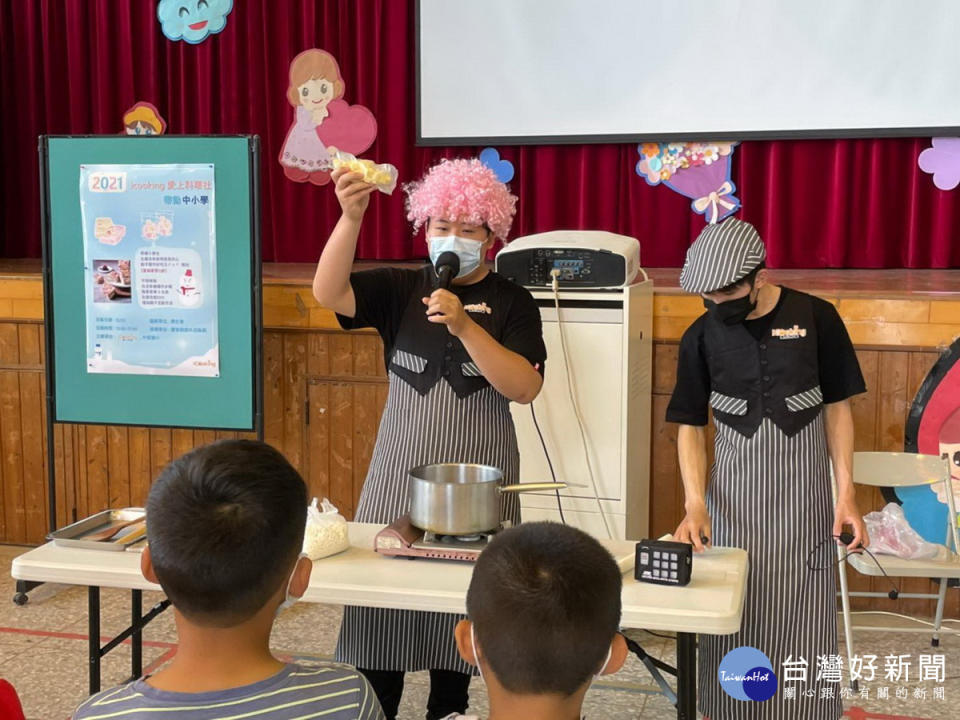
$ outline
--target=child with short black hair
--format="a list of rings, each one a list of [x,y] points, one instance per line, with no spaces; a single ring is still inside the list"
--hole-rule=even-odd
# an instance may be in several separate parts
[[[277,611],[305,593],[313,563],[301,554],[306,516],[306,486],[298,473],[278,451],[263,443],[244,440],[225,440],[195,450],[170,463],[153,484],[147,504],[148,547],[143,550],[141,565],[145,578],[160,584],[173,605],[179,640],[178,653],[168,667],[155,674],[92,697],[75,712],[76,720],[156,718],[158,710],[181,720],[210,720],[227,716],[277,720],[320,716],[332,720],[383,720],[382,711],[366,679],[347,665],[292,665],[276,659],[269,650],[270,634]]]
[[[615,673],[625,662],[627,650],[624,638],[619,634],[622,576],[612,556],[598,541],[581,531],[554,522],[525,523],[497,534],[478,559],[467,595],[467,618],[456,627],[456,641],[462,658],[478,668],[487,686],[491,719],[555,720],[579,719],[584,697],[596,675]]]

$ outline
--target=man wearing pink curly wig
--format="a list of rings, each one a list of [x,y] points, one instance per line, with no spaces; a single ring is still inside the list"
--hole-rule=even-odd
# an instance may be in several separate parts
[[[344,329],[372,327],[382,336],[390,390],[373,454],[356,513],[356,521],[387,524],[408,513],[408,470],[422,464],[446,462],[482,463],[502,469],[505,483],[519,482],[519,455],[509,402],[531,403],[541,389],[546,355],[538,307],[528,291],[491,271],[482,261],[497,238],[505,241],[515,212],[516,198],[479,159],[446,160],[431,168],[421,181],[408,186],[407,216],[416,232],[424,226],[431,264],[417,270],[386,267],[352,273],[357,238],[373,186],[362,182],[360,174],[337,170],[331,176],[343,212],[321,255],[312,287],[317,301],[336,312]],[[431,685],[426,719],[466,712],[471,668],[458,656],[453,633],[460,616],[426,612],[346,607],[336,657],[359,668],[370,681],[388,718],[396,718],[406,671],[430,670]],[[434,263],[443,252],[456,252],[461,266],[449,289],[438,289]],[[521,510],[515,494],[503,494],[500,519],[518,524]]]

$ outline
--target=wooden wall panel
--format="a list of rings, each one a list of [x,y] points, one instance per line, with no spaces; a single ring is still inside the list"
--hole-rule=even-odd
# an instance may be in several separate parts
[[[305,473],[304,450],[306,423],[305,416],[307,396],[306,397],[307,337],[302,333],[288,333],[283,335],[283,437],[281,445],[288,460],[299,472]]]
[[[2,456],[0,463],[4,480],[3,495],[4,535],[10,542],[23,543],[27,541],[26,520],[24,504],[24,486],[19,373],[13,370],[0,370],[0,452]],[[6,351],[0,338],[0,353],[6,356]],[[13,337],[17,338],[14,330]]]
[[[151,450],[150,435],[150,430],[146,428],[128,428],[128,443],[129,473],[131,484],[129,496],[131,506],[140,507],[145,506],[153,476],[150,454]]]
[[[353,492],[353,389],[348,383],[331,383],[329,387],[330,438],[329,443],[330,500],[342,511],[345,517],[352,518],[354,513]]]

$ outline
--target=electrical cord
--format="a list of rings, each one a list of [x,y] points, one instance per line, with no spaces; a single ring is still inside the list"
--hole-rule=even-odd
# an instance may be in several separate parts
[[[557,480],[553,465],[546,446],[544,438],[537,419],[534,407],[534,403],[530,402],[530,408],[531,414],[534,425],[540,440],[550,473],[553,482],[556,484]],[[566,525],[560,492],[559,489],[555,489],[558,509],[562,524]]]
[[[843,532],[839,535],[829,535],[818,542],[808,553],[805,563],[805,572],[800,590],[795,593],[793,607],[793,628],[789,627],[787,623],[781,624],[781,642],[784,647],[789,647],[790,638],[787,633],[792,630],[794,637],[800,637],[800,603],[806,596],[812,572],[817,572],[834,569],[852,553],[846,552],[837,560],[818,566],[813,563],[813,558],[820,552],[824,544],[838,539],[846,546],[853,542],[853,536],[847,532]],[[893,587],[889,594],[892,600],[899,596],[899,590],[870,551],[865,548],[861,548],[872,557],[877,566]]]
[[[567,348],[564,327],[560,313],[558,279],[560,270],[555,269],[551,270],[552,288],[563,357],[565,367],[568,391],[578,426],[589,478],[593,492],[608,538],[613,539],[614,537],[601,502],[588,449],[584,424],[576,397]]]
[[[863,611],[851,611],[849,615],[884,615],[896,617],[936,629],[936,624],[916,618],[905,614],[888,611],[874,610],[865,610]],[[946,623],[955,623],[960,622],[959,619],[941,619],[941,627],[939,631],[960,634],[960,629],[942,627]]]
[[[816,552],[820,549],[825,542],[832,540],[839,540],[846,546],[853,542],[853,537],[850,533],[844,532],[839,535],[832,535],[822,540],[813,548],[808,556],[806,563],[809,570],[820,571],[834,568],[839,566],[842,562],[846,561],[847,557],[854,553],[846,552],[839,559],[821,567],[811,565],[811,559]],[[886,572],[873,553],[867,548],[860,546],[859,549],[868,554],[882,574],[892,586],[892,590],[888,592],[888,597],[892,600],[896,600],[899,596],[900,590]]]

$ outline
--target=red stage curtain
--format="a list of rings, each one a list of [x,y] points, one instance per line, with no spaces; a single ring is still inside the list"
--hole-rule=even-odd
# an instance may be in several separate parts
[[[475,155],[479,148],[421,148],[415,147],[414,0],[237,0],[223,32],[197,45],[167,41],[155,18],[156,0],[7,0],[0,4],[0,195],[3,205],[0,238],[4,257],[40,256],[36,137],[41,134],[120,132],[122,112],[139,99],[155,103],[174,133],[257,133],[263,146],[263,257],[271,262],[315,261],[339,211],[331,189],[286,180],[276,159],[294,113],[285,99],[289,61],[300,51],[317,46],[331,51],[342,65],[348,102],[366,104],[376,114],[380,128],[377,142],[366,156],[398,166],[402,180],[412,180],[439,157]],[[747,142],[736,149],[732,172],[743,207],[740,216],[755,223],[767,242],[773,267],[960,267],[960,190],[942,193],[915,164],[928,139],[883,140]],[[635,174],[636,145],[500,147],[517,168],[513,187],[521,199],[513,236],[556,229],[601,229],[636,236],[642,243],[642,262],[649,267],[681,265],[686,247],[705,222],[689,209],[689,200],[663,187],[651,187]],[[413,237],[404,217],[402,192],[388,198],[376,193],[362,232],[358,254],[362,259],[405,259],[425,256],[422,239]],[[475,98],[477,112],[484,112],[484,98]]]

